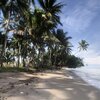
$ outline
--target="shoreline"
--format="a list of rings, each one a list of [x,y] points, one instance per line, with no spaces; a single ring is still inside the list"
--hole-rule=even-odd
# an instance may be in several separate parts
[[[100,100],[100,90],[92,86],[86,82],[80,77],[73,72],[68,70],[60,70],[62,71],[57,71],[41,73],[36,74],[20,73],[0,73],[0,87],[4,86],[4,83],[6,87],[9,84],[6,82],[14,83],[13,86],[16,82],[17,84],[17,85],[12,87],[10,90],[4,93],[2,93],[0,92],[1,95],[7,98],[6,100],[28,100],[26,99],[33,100]],[[25,84],[20,83],[18,84],[19,81],[25,83]],[[29,82],[27,84],[25,82]]]
[[[82,72],[79,70],[80,71],[74,70],[70,70],[72,73],[79,77],[88,84],[94,87],[95,87],[95,88],[100,90],[100,88],[99,84],[98,79],[97,79],[90,77],[90,74],[88,73]],[[82,73],[82,74],[81,75],[81,73]],[[87,76],[87,74],[88,74],[88,75]]]

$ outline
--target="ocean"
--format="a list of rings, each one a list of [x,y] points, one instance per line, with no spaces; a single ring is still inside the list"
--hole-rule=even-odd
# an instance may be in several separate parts
[[[82,78],[82,79],[91,85],[99,89],[100,89],[100,65],[87,65],[89,66],[80,67],[82,68],[72,69],[72,71]]]

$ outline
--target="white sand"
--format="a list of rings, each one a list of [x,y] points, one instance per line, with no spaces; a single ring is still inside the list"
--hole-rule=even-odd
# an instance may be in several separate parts
[[[48,72],[41,74],[40,73],[36,74],[20,73],[0,73],[0,95],[2,98],[5,97],[5,99],[4,100],[100,100],[100,90],[97,89],[91,86],[85,82],[79,77],[72,73],[68,71],[62,70],[63,71]],[[36,77],[38,78],[35,78]]]

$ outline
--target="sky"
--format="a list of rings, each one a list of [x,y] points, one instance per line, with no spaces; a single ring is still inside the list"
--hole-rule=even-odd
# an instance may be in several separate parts
[[[78,51],[77,46],[78,48],[78,42],[82,40],[86,40],[89,44],[88,50],[83,52],[83,51],[76,54],[76,56],[78,56],[82,58],[84,58],[85,65],[86,64],[100,64],[100,47],[99,43],[100,39],[100,0],[58,0],[58,1],[63,3],[65,5],[62,9],[62,13],[60,14],[61,18],[61,21],[63,24],[64,25],[59,27],[62,28],[63,28],[65,32],[68,32],[68,35],[73,37],[72,38],[71,43],[72,43],[74,47],[71,49],[73,49],[72,53],[74,54]]]

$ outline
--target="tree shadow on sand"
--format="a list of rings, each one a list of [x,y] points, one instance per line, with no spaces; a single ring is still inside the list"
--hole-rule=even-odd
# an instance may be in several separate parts
[[[100,100],[100,90],[97,89],[89,85],[72,72],[68,72],[62,71],[64,72],[57,71],[55,72],[49,72],[42,74],[39,75],[42,77],[29,77],[28,79],[22,80],[18,80],[18,77],[21,75],[12,78],[17,78],[18,81],[14,82],[10,82],[8,86],[9,88],[7,89],[6,87],[4,93],[7,94],[8,94],[9,98],[6,100],[10,100],[13,96],[13,99],[14,100],[14,98],[17,98],[17,100],[28,100],[26,99],[33,100]],[[27,76],[25,73],[24,76],[25,74],[27,78]]]

